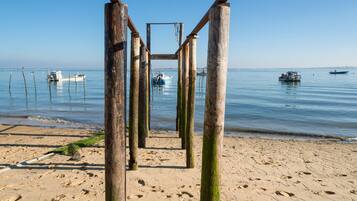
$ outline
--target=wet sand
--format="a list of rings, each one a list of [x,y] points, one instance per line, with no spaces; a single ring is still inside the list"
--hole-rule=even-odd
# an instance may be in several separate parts
[[[233,137],[224,137],[222,176],[222,201],[237,200],[357,200],[357,144],[348,144],[333,140],[304,140],[306,141]],[[90,131],[70,129],[59,129],[18,126],[0,126],[0,166],[12,165],[13,169],[0,173],[0,201],[7,200],[104,200],[104,146],[102,142],[95,147],[81,149],[82,158],[79,162],[69,160],[70,157],[58,155],[27,165],[13,166],[19,162],[41,156],[55,148],[90,135]],[[172,132],[161,131],[153,133],[148,139],[147,148],[139,150],[140,166],[139,171],[127,171],[127,199],[144,201],[161,200],[199,200],[201,155],[201,146],[202,136],[195,137],[196,169],[185,169],[185,158],[184,151],[180,149],[180,139]]]

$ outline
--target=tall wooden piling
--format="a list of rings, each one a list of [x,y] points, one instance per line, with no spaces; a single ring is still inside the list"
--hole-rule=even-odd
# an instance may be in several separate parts
[[[181,135],[181,139],[182,149],[186,149],[186,141],[187,115],[187,103],[188,93],[189,73],[189,44],[186,44],[183,48],[183,52],[182,71],[182,76],[181,103],[182,107],[181,108],[181,120],[180,118],[181,130],[182,134]]]
[[[150,74],[150,55],[148,51],[146,49],[146,55],[145,53],[146,59],[146,104],[145,102],[146,108],[146,126],[147,128],[146,137],[148,137],[150,133],[150,88],[151,84],[150,77],[151,77]]]
[[[138,153],[138,118],[139,96],[139,79],[140,57],[140,41],[139,34],[132,32],[131,37],[131,59],[130,82],[130,92],[129,115],[129,153],[130,157],[129,162],[129,170],[137,170],[138,166],[138,161],[137,157]]]
[[[176,110],[177,108],[176,115],[176,131],[179,131],[179,135],[181,138],[182,132],[180,132],[180,122],[181,116],[180,118],[181,112],[181,100],[182,76],[182,51],[179,51],[178,54],[178,69],[177,78],[178,76],[177,85],[177,103]]]
[[[187,118],[186,139],[186,167],[189,168],[194,168],[194,141],[195,129],[194,123],[195,101],[195,86],[197,69],[196,58],[196,46],[197,36],[195,35],[191,37],[189,44],[189,84],[188,91],[187,112]]]
[[[145,148],[146,144],[146,137],[148,132],[147,125],[147,113],[146,115],[147,107],[146,103],[147,101],[147,96],[146,98],[147,92],[147,80],[146,82],[147,76],[147,70],[146,65],[147,67],[146,54],[146,49],[144,45],[142,43],[140,50],[140,60],[139,81],[139,117],[138,134],[139,140],[138,144],[140,148]]]
[[[126,198],[126,184],[125,167],[126,163],[125,136],[125,74],[126,54],[127,38],[126,40],[128,17],[127,5],[117,2],[113,3],[107,3],[105,6],[105,193],[106,201],[124,201]]]
[[[151,78],[151,62],[150,53],[148,55],[148,61],[147,59],[148,67],[148,78],[149,82],[148,89],[149,90],[148,97],[148,116],[148,125],[149,131],[151,128],[151,95],[152,97],[151,90],[151,86],[150,82]],[[146,35],[146,42],[147,48],[150,52],[151,51],[151,24],[147,24]]]
[[[209,12],[209,35],[207,71],[208,71],[206,89],[205,115],[204,120],[203,150],[202,155],[201,188],[200,201],[220,201],[220,195],[221,173],[220,175],[221,165],[222,149],[224,129],[225,105],[228,51],[230,7],[228,3],[222,3],[212,7]]]

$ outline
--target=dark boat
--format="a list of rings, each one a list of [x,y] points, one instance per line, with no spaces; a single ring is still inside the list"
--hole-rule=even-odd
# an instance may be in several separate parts
[[[331,71],[328,73],[333,74],[346,74],[350,71],[340,71],[334,70],[336,71]]]

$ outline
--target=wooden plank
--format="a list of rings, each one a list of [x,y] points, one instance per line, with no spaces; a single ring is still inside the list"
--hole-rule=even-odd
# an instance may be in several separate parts
[[[126,169],[125,130],[126,129],[125,120],[125,73],[127,36],[127,14],[128,12],[127,5],[119,3],[109,3],[105,5],[105,115],[105,185],[105,196],[107,201],[121,201],[126,199],[126,175],[125,177]]]
[[[178,58],[177,54],[151,54],[150,57],[151,60],[177,60]]]
[[[203,145],[202,158],[201,185],[200,201],[220,201],[221,169],[224,129],[225,107],[227,77],[228,55],[228,50],[230,15],[230,8],[228,4],[220,4],[210,9],[209,16],[209,28],[207,70],[207,81],[204,120]]]

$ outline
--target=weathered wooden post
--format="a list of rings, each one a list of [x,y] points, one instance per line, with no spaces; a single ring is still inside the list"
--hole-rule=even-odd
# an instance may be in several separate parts
[[[194,163],[194,138],[195,132],[194,127],[195,129],[194,123],[195,101],[195,86],[197,69],[196,58],[196,47],[197,35],[195,35],[190,38],[189,47],[189,82],[187,108],[187,118],[186,139],[186,167],[189,168],[194,168],[195,164]]]
[[[146,137],[149,137],[150,131],[150,97],[150,87],[151,85],[150,76],[151,78],[150,73],[150,55],[148,51],[146,49],[146,55],[145,53],[146,59],[146,93],[146,124],[147,128]]]
[[[148,78],[149,82],[148,89],[149,90],[148,97],[149,102],[148,103],[149,110],[148,115],[148,123],[149,131],[151,128],[151,95],[152,97],[151,90],[151,86],[150,82],[151,78],[151,60],[150,56],[151,48],[151,24],[147,24],[146,35],[146,43],[148,51],[150,51],[149,54],[147,62],[148,64]]]
[[[177,78],[178,76],[177,85],[177,106],[176,119],[176,130],[179,131],[179,137],[181,137],[182,133],[181,131],[180,133],[180,122],[181,116],[180,118],[181,112],[181,95],[182,75],[182,53],[181,49],[178,53],[178,73]]]
[[[147,82],[146,80],[147,76],[147,72],[146,65],[147,67],[146,56],[146,50],[145,46],[141,43],[140,54],[140,60],[139,81],[139,116],[138,121],[139,119],[138,130],[138,135],[139,139],[138,146],[141,148],[145,148],[146,144],[146,138],[148,130],[147,129],[147,124],[146,103],[147,99],[146,95],[147,89]]]
[[[33,78],[34,89],[35,95],[35,102],[37,102],[37,86],[36,81],[35,72],[32,72]]]
[[[201,201],[220,201],[220,187],[221,177],[220,172],[221,166],[222,148],[224,132],[225,105],[228,53],[230,14],[230,7],[229,3],[221,3],[211,8],[209,12],[209,35],[207,69],[208,73],[207,77],[205,106],[204,129],[203,141],[202,164],[201,187]]]
[[[24,71],[24,67],[22,67],[22,73],[24,84],[25,93],[26,99],[27,100],[28,95],[27,84],[26,77]]]
[[[180,117],[181,101],[180,103],[181,97],[181,81],[182,83],[181,76],[181,72],[182,58],[182,54],[181,50],[177,53],[178,59],[178,74],[177,91],[177,104],[176,109],[177,107],[176,120],[176,131],[179,131],[180,129]],[[183,23],[180,23],[179,41],[179,45],[181,46],[182,45],[183,37]],[[180,131],[179,133],[179,134],[181,138]]]
[[[130,157],[129,162],[129,170],[137,170],[138,166],[138,162],[137,157],[138,153],[138,118],[139,96],[139,83],[140,49],[140,41],[139,34],[132,32],[131,37],[131,56],[130,91],[129,115],[129,153]]]
[[[127,5],[117,2],[105,4],[105,196],[107,201],[122,201],[126,200],[126,182],[125,169],[126,161],[125,138],[125,73],[127,38],[126,39],[127,32],[128,14]]]
[[[180,120],[181,124],[181,130],[182,134],[181,135],[182,149],[185,149],[186,147],[186,140],[187,116],[187,103],[188,93],[189,73],[189,44],[187,44],[182,48],[183,50],[183,60],[182,65],[183,63],[182,70],[182,90],[181,88],[182,97],[181,104],[182,104]]]

